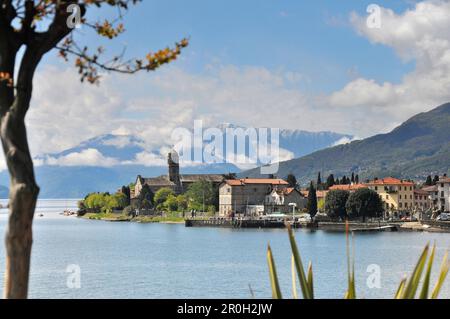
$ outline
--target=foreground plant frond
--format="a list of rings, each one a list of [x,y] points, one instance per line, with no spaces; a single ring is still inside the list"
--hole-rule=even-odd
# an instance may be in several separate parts
[[[445,253],[439,273],[437,281],[431,294],[429,294],[432,269],[434,262],[436,247],[434,244],[429,255],[429,245],[426,245],[414,269],[409,278],[402,279],[393,299],[414,299],[422,281],[419,297],[421,299],[437,299],[448,274],[450,265],[448,259],[448,252]],[[307,273],[305,273],[299,251],[298,250],[293,231],[288,224],[287,229],[292,251],[291,261],[292,281],[292,290],[293,298],[297,300],[297,287],[295,277],[295,272],[297,272],[300,285],[304,299],[314,299],[313,272],[311,263],[309,263]],[[345,295],[344,299],[356,299],[354,253],[350,256],[350,244],[348,224],[347,222],[346,229],[347,262],[348,270],[348,289]],[[272,290],[272,295],[274,299],[281,299],[282,296],[271,249],[269,245],[267,255],[270,279]]]
[[[296,278],[295,262],[293,254],[291,257],[291,269],[292,287],[292,291],[293,299],[298,299],[297,288],[296,281],[295,276]]]
[[[351,257],[350,251],[349,232],[349,225],[347,220],[346,223],[346,245],[347,255],[348,281],[348,289],[346,293],[344,298],[347,299],[356,299],[356,289],[355,285],[354,266],[354,260],[352,256],[354,256],[354,253]]]
[[[297,246],[295,239],[294,234],[290,225],[287,226],[288,230],[289,238],[291,246],[292,254],[294,259],[294,263],[296,268],[299,281],[302,293],[304,299],[313,299],[314,297],[312,278],[312,269],[311,271],[311,275],[307,277],[311,277],[311,282],[309,282],[304,270],[302,262]]]
[[[282,296],[278,280],[275,263],[274,262],[272,252],[269,244],[267,254],[267,256],[271,284],[272,290],[272,298],[275,299],[282,299]]]
[[[431,298],[432,299],[437,299],[443,284],[445,280],[449,270],[448,253],[447,251],[445,255],[446,256],[444,256],[439,275],[438,280],[432,293]]]

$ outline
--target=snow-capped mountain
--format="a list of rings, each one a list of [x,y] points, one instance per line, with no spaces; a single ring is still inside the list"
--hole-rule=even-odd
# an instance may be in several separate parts
[[[41,187],[41,198],[76,198],[83,197],[87,192],[102,191],[115,191],[119,186],[132,183],[138,174],[145,176],[155,176],[167,173],[166,159],[160,148],[156,149],[148,149],[145,142],[138,136],[106,134],[85,141],[74,147],[58,153],[40,155],[35,158],[36,172],[38,182]],[[280,130],[280,147],[286,151],[293,159],[345,141],[351,140],[353,136],[329,132],[319,132],[315,133],[298,130]],[[230,163],[209,165],[205,164],[181,167],[183,173],[236,173],[242,170]],[[0,175],[0,185],[8,185],[8,173],[4,170]],[[236,127],[228,123],[219,127],[223,130]]]

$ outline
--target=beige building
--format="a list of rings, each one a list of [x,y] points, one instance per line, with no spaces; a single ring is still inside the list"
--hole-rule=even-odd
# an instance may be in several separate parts
[[[289,205],[294,203],[297,211],[299,211],[306,207],[307,203],[307,198],[304,197],[297,189],[288,187],[290,188],[274,189],[271,193],[266,196],[265,207],[265,212],[269,214],[277,212],[287,214],[292,212],[293,208]]]
[[[249,211],[249,207],[264,206],[267,195],[271,193],[275,189],[281,190],[288,187],[289,184],[285,181],[281,179],[238,179],[234,180],[226,180],[219,186],[219,215],[222,217],[229,217],[233,214],[242,214],[246,215]]]
[[[365,184],[368,188],[373,190],[377,192],[380,196],[384,203],[386,211],[411,211],[414,207],[414,182],[406,181],[390,177],[381,179],[377,179]]]
[[[431,200],[428,192],[422,189],[416,189],[418,190],[414,190],[414,203],[415,207],[422,210],[426,210],[432,207],[432,200]]]

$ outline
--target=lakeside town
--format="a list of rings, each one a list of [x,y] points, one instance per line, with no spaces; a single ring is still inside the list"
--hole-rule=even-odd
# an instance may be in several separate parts
[[[78,215],[86,218],[114,221],[161,222],[185,222],[187,226],[256,227],[282,227],[286,221],[300,227],[315,227],[319,224],[342,229],[343,222],[347,220],[364,229],[372,229],[374,221],[379,224],[374,230],[392,230],[391,223],[396,223],[401,229],[439,231],[450,231],[450,179],[446,174],[430,176],[424,181],[403,180],[388,176],[361,181],[358,174],[351,173],[347,176],[338,177],[331,174],[324,179],[319,172],[316,181],[311,181],[309,187],[300,187],[294,175],[290,174],[284,179],[273,176],[262,178],[238,178],[236,174],[181,174],[177,153],[173,151],[167,156],[168,174],[157,177],[148,178],[137,176],[135,182],[118,190],[116,194],[102,193],[88,194],[84,200],[80,201]]]

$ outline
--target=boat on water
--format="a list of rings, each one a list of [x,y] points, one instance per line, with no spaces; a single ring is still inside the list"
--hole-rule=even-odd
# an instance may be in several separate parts
[[[63,213],[64,216],[71,216],[76,215],[76,213],[72,211],[68,210],[65,210]]]

